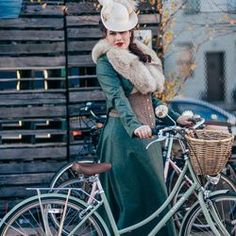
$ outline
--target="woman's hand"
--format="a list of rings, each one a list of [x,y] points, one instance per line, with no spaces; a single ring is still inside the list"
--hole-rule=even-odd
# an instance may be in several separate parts
[[[192,120],[191,121],[191,116],[187,116],[183,115],[179,117],[176,122],[181,125],[184,126],[188,126],[186,127],[191,126],[194,124]]]
[[[142,138],[151,138],[152,136],[152,131],[150,127],[151,126],[145,125],[143,125],[134,130],[134,133],[137,137]]]

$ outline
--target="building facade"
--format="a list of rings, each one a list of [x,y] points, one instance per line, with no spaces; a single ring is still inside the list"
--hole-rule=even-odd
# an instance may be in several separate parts
[[[164,68],[167,77],[178,77],[181,81],[191,69],[193,71],[187,75],[187,80],[179,94],[189,97],[198,98],[209,101],[230,109],[235,109],[236,93],[236,81],[235,77],[236,73],[236,0],[188,0],[186,1],[163,1],[165,8],[170,11],[171,18],[171,24],[168,30],[173,33],[173,41],[169,44],[165,53]]]

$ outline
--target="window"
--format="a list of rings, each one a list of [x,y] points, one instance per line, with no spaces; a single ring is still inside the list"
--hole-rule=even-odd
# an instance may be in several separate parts
[[[227,8],[228,12],[236,13],[234,12],[236,12],[236,1],[234,0],[227,0]]]
[[[224,101],[225,97],[225,52],[223,51],[221,52],[206,52],[205,57],[205,69],[206,73],[207,91],[207,101],[213,102],[220,101]]]
[[[200,0],[187,0],[185,4],[185,13],[188,14],[196,14],[200,12]]]

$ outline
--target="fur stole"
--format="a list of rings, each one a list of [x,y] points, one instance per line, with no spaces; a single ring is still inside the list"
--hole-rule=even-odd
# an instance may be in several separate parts
[[[95,46],[92,51],[92,60],[96,63],[98,58],[103,55],[107,54],[108,59],[111,64],[116,71],[125,78],[129,80],[134,85],[135,89],[144,94],[157,91],[162,93],[164,86],[164,76],[162,72],[162,67],[160,59],[157,56],[155,52],[144,44],[138,41],[135,41],[139,49],[141,49],[144,53],[149,54],[152,58],[152,63],[144,63],[140,61],[137,56],[133,54],[129,51],[125,49],[121,49],[116,47],[112,47],[105,39],[101,39]]]

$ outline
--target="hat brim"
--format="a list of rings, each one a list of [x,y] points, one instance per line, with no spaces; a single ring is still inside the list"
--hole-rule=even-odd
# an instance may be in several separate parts
[[[138,23],[138,18],[136,13],[134,12],[132,12],[129,16],[129,21],[124,24],[125,23],[117,22],[117,21],[115,22],[111,20],[108,20],[104,21],[101,13],[101,18],[104,25],[106,29],[116,32],[121,32],[128,31],[134,28]]]

